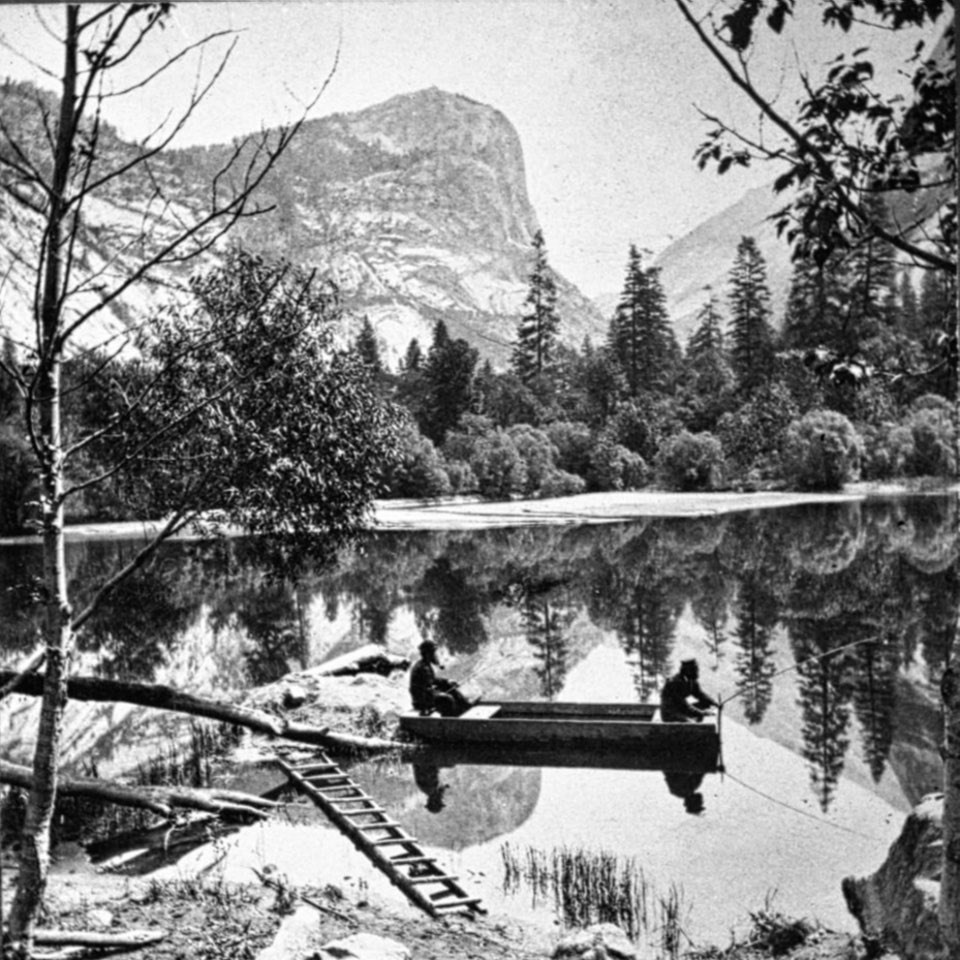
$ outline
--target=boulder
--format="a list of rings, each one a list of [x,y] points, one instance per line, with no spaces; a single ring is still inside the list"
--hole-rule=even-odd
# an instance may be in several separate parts
[[[257,955],[257,960],[290,960],[312,956],[315,948],[313,946],[320,928],[318,913],[314,907],[302,903],[291,915],[284,918],[273,942]]]
[[[319,960],[411,960],[411,954],[408,948],[398,941],[385,937],[368,933],[357,933],[325,944],[316,955]]]
[[[555,960],[636,960],[637,954],[635,947],[622,929],[611,923],[601,923],[567,934],[555,947],[552,956]]]
[[[885,861],[875,873],[867,877],[846,877],[842,882],[842,889],[849,911],[858,921],[864,940],[871,949],[890,951],[907,960],[940,960],[944,955],[937,913],[942,854],[942,794],[931,794],[924,798],[907,818],[900,836],[891,846]]]

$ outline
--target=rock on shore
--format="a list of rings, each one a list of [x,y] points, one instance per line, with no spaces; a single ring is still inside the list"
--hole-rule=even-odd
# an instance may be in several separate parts
[[[943,794],[930,794],[908,816],[900,836],[891,847],[883,865],[871,877],[844,877],[842,888],[849,910],[858,921],[865,941],[875,948],[884,949],[910,960],[939,960],[943,955],[937,911],[942,851]]]

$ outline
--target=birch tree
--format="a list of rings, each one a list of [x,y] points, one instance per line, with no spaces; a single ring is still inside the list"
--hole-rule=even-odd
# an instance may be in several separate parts
[[[75,639],[106,596],[141,567],[164,542],[216,503],[227,508],[221,516],[257,533],[275,536],[282,555],[297,540],[332,547],[355,530],[373,493],[374,462],[389,453],[389,423],[362,388],[362,377],[345,374],[352,400],[337,407],[335,379],[343,373],[321,328],[337,316],[336,296],[312,275],[233,254],[224,267],[194,284],[196,314],[163,319],[154,331],[140,330],[146,372],[139,389],[121,395],[106,425],[88,436],[66,436],[63,420],[63,368],[124,297],[159,279],[166,283],[190,266],[214,262],[222,240],[237,223],[260,212],[256,192],[299,129],[322,88],[294,123],[235,142],[199,204],[180,203],[164,153],[220,77],[233,46],[197,79],[183,107],[139,144],[123,143],[104,118],[115,97],[163,95],[170,71],[191,54],[201,55],[231,37],[213,32],[132,78],[171,15],[170,4],[64,7],[57,97],[22,89],[16,114],[6,102],[0,124],[0,191],[20,230],[19,243],[4,254],[33,280],[31,337],[19,346],[20,362],[1,361],[22,397],[24,429],[37,463],[43,563],[41,650],[27,669],[44,669],[44,684],[16,894],[9,916],[9,936],[21,953],[28,956],[46,884],[66,691]],[[166,514],[158,533],[129,563],[109,574],[84,609],[74,609],[67,583],[64,541],[65,506],[86,488],[150,458],[169,467],[152,478],[165,497]],[[133,230],[103,232],[90,216],[92,206],[124,192],[140,221]],[[98,475],[78,481],[71,471],[79,454],[98,443],[115,453]],[[300,405],[300,422],[282,422],[287,397]],[[124,345],[109,341],[99,346],[114,358]],[[219,469],[233,462],[232,475]]]

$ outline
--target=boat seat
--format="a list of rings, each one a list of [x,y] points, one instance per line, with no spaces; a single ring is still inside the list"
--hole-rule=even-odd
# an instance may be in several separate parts
[[[481,703],[472,707],[462,714],[461,717],[467,719],[489,719],[495,716],[499,712],[500,704],[485,704]]]

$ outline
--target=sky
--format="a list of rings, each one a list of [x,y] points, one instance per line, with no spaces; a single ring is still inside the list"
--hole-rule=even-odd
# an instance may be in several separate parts
[[[205,103],[179,137],[178,144],[219,142],[294,118],[329,80],[310,116],[358,110],[400,94],[434,86],[496,107],[514,124],[523,146],[529,194],[544,233],[551,264],[590,296],[620,290],[630,243],[654,253],[739,198],[746,189],[768,184],[780,172],[769,165],[724,175],[698,171],[692,155],[709,127],[701,110],[753,131],[757,112],[723,75],[670,0],[363,0],[335,2],[199,2],[178,4],[157,43],[138,54],[137,71],[212,32],[233,31],[208,47],[201,65],[189,57],[142,93],[111,101],[105,113],[127,138],[142,138],[184,104],[199,71],[206,77],[235,36],[231,59]],[[31,79],[52,89],[61,56],[52,36],[63,20],[58,6],[0,5],[0,75]],[[798,99],[797,64],[817,69],[845,42],[807,18],[800,21],[788,39],[755,56],[750,66],[761,87],[786,106]],[[868,42],[882,44],[878,61],[892,68],[902,60],[905,37],[872,31]],[[718,0],[693,0],[697,9],[721,8]],[[814,4],[806,0],[800,14],[813,13]],[[851,47],[863,38],[847,38]]]

